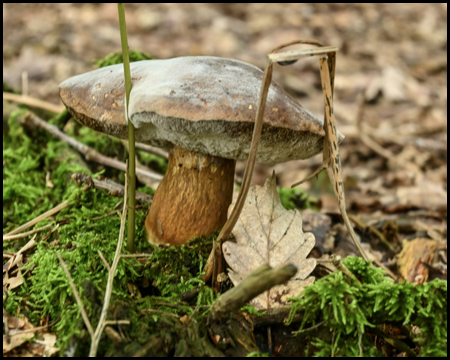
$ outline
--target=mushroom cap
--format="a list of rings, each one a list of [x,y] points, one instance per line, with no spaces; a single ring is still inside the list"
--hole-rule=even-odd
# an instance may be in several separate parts
[[[194,57],[182,57],[164,60],[150,60],[131,63],[132,87],[128,110],[129,116],[136,129],[136,141],[160,147],[167,148],[173,144],[186,149],[229,159],[244,159],[248,158],[263,74],[259,68],[241,61],[216,57],[198,56]],[[322,151],[324,131],[322,122],[289,96],[276,82],[272,81],[268,94],[261,138],[256,161],[269,164],[308,158]],[[106,67],[67,79],[59,85],[61,99],[72,115],[81,123],[95,130],[123,139],[129,138],[124,107],[125,92],[123,64]],[[340,142],[344,137],[338,133]]]

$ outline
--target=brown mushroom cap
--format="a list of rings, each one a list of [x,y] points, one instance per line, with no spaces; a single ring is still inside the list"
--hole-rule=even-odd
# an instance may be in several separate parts
[[[244,159],[248,157],[263,73],[259,68],[240,61],[216,57],[201,56],[197,57],[182,57],[165,60],[150,60],[131,63],[132,87],[129,106],[129,116],[136,129],[136,141],[167,148],[174,145],[193,151],[230,159]],[[260,144],[258,150],[257,161],[270,164],[308,158],[322,151],[324,131],[322,122],[291,98],[276,82],[272,81],[268,95]],[[73,77],[61,83],[59,87],[62,101],[77,120],[91,128],[127,140],[127,127],[124,115],[124,85],[123,64],[118,64]]]

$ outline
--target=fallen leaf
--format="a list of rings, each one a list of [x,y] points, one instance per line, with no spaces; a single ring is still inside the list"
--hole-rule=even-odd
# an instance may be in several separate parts
[[[34,328],[34,326],[26,317],[22,318],[18,318],[14,316],[10,315],[3,309],[3,314],[4,332],[6,323],[8,328],[7,335],[3,335],[3,354],[7,353],[25,343],[29,339],[33,338],[36,332],[32,331],[27,331]],[[25,355],[22,353],[18,356],[24,356],[28,354],[27,352]]]
[[[225,259],[231,268],[228,275],[235,286],[254,270],[266,263],[275,268],[291,263],[299,268],[297,274],[285,284],[277,286],[253,299],[250,303],[258,309],[265,309],[285,305],[288,297],[297,296],[305,286],[311,285],[314,281],[313,277],[307,278],[316,266],[316,259],[305,259],[315,245],[314,234],[302,232],[302,219],[299,210],[287,210],[283,208],[276,187],[275,172],[272,176],[266,180],[264,187],[253,185],[250,189],[240,217],[232,232],[237,242],[228,241],[223,244],[223,251]],[[233,203],[227,211],[231,212],[234,205]]]
[[[44,334],[43,335],[43,339],[40,339],[36,340],[34,345],[32,348],[32,352],[36,355],[46,357],[50,357],[54,355],[59,352],[60,349],[54,346],[57,340],[57,338],[55,334],[50,333],[46,333]]]
[[[140,299],[142,296],[137,286],[133,285],[135,284],[128,283],[128,289],[130,293],[132,298],[135,298]]]
[[[412,283],[417,284],[415,285],[421,284],[427,281],[429,274],[429,268],[424,264],[431,264],[434,256],[434,253],[437,247],[438,243],[437,241],[424,238],[417,238],[411,241],[403,241],[403,249],[399,255],[398,253],[398,262],[399,272],[402,277]]]
[[[9,329],[21,329],[26,324],[25,319],[21,318],[20,318],[6,314],[6,316],[8,324]]]
[[[34,332],[25,332],[25,333],[21,330],[14,329],[9,332],[9,336],[8,337],[4,335],[3,338],[3,354],[7,353],[13,349],[21,345],[27,341],[29,339],[33,338],[34,336]]]

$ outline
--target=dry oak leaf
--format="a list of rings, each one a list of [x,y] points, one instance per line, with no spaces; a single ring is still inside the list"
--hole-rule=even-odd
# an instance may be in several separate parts
[[[275,268],[291,263],[299,269],[294,277],[285,284],[277,286],[253,299],[250,303],[258,309],[268,309],[286,304],[288,297],[297,296],[305,286],[311,285],[314,281],[313,277],[307,278],[316,266],[316,259],[305,259],[315,245],[315,239],[313,233],[302,233],[302,219],[299,210],[286,210],[282,205],[276,187],[275,172],[272,176],[266,180],[264,187],[253,185],[250,189],[240,217],[232,232],[237,242],[228,241],[223,244],[223,253],[226,261],[231,268],[228,275],[235,286],[254,270],[266,263]],[[232,211],[235,204],[231,204],[228,213]]]

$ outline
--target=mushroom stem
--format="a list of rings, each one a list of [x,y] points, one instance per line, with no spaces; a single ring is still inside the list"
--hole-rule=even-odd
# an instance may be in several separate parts
[[[228,207],[231,203],[234,183],[235,160],[226,159],[187,150],[174,145],[169,152],[169,159],[167,171],[155,194],[145,225],[148,241],[154,244],[168,244],[173,245],[184,244],[193,237],[200,236],[209,236],[226,223]]]

